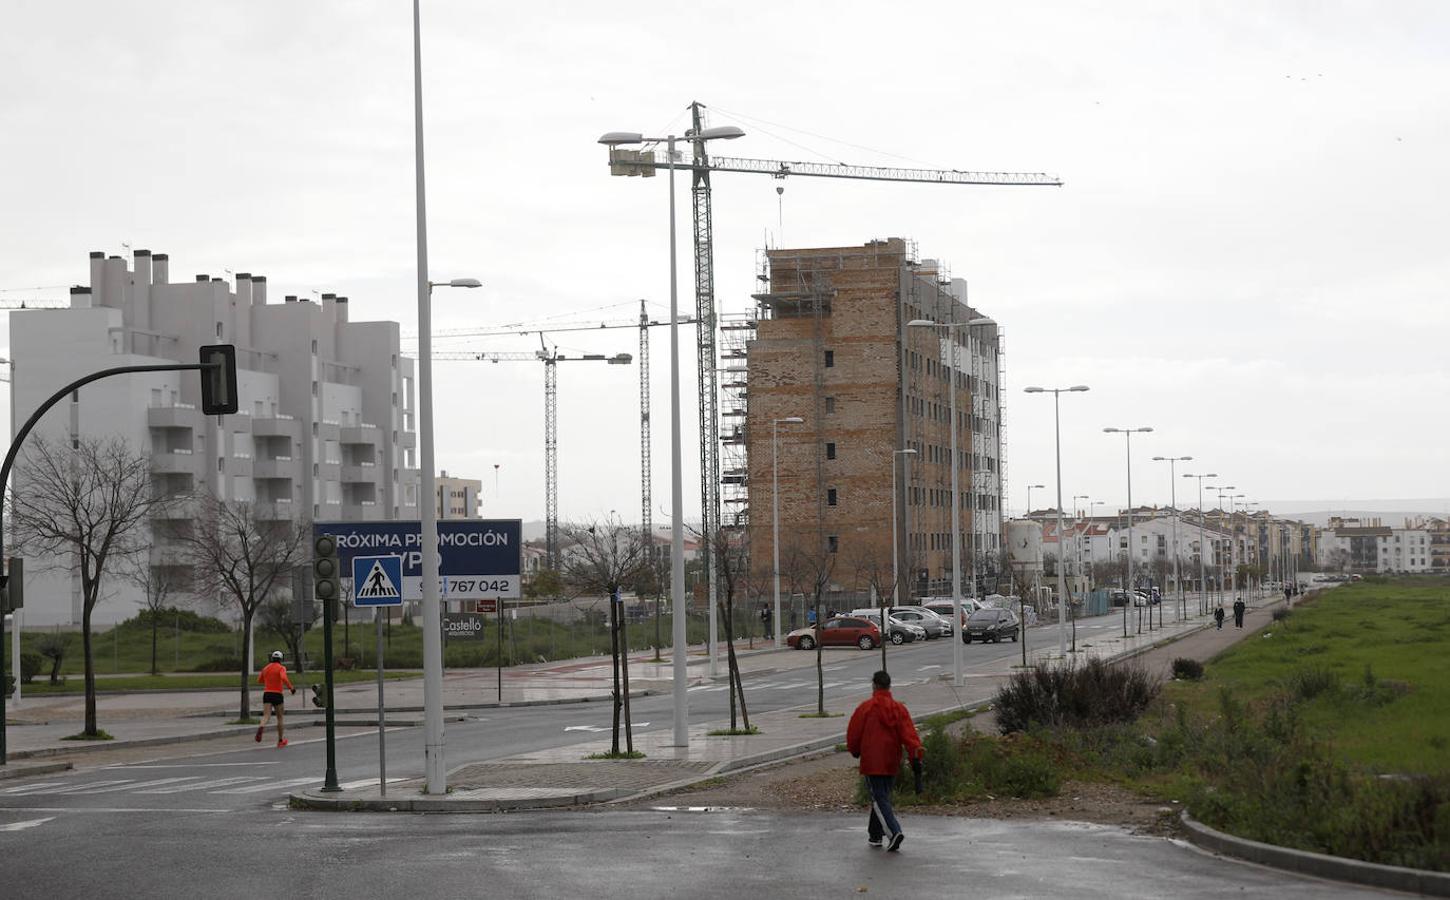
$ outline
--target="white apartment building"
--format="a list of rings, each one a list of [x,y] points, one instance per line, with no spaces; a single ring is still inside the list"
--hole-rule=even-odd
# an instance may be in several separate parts
[[[1168,511],[1137,510],[1132,527],[1132,558],[1135,569],[1145,573],[1159,556],[1172,562],[1175,545],[1184,582],[1197,582],[1200,556],[1210,582],[1229,565],[1230,549],[1234,541],[1227,530],[1215,527],[1211,516],[1201,524],[1197,514],[1173,514]],[[1055,516],[1034,516],[1043,529],[1043,553],[1055,556],[1065,556],[1069,573],[1089,564],[1113,564],[1129,552],[1129,529],[1124,515],[1076,520],[1064,517],[1064,549],[1060,548]],[[1242,535],[1237,538],[1237,561],[1243,562],[1247,544]]]
[[[443,469],[435,480],[435,510],[439,519],[479,518],[481,514],[481,497],[482,481],[451,476]]]
[[[1377,560],[1376,571],[1380,573],[1417,573],[1430,572],[1433,567],[1431,534],[1428,530],[1412,528],[1393,528],[1389,535],[1378,535]]]
[[[60,438],[121,436],[151,456],[155,489],[171,496],[204,487],[223,499],[257,502],[259,512],[294,521],[415,519],[418,515],[418,474],[414,459],[413,362],[400,355],[397,322],[349,322],[347,298],[323,293],[319,303],[291,296],[269,303],[265,276],[238,273],[233,284],[205,274],[186,282],[170,282],[167,255],[137,249],[132,266],[123,258],[91,253],[89,286],[72,287],[70,309],[11,312],[12,422],[22,422],[59,387],[87,373],[119,365],[196,362],[200,345],[229,342],[237,347],[239,413],[207,418],[199,412],[200,379],[196,371],[132,374],[97,381],[51,409],[34,432]],[[33,560],[27,566],[26,625],[72,624],[81,621],[81,586],[64,561]],[[166,539],[186,528],[194,511],[183,506],[152,522],[152,567],[178,566],[179,558]],[[93,617],[98,624],[134,616],[142,600],[140,590],[113,576]]]

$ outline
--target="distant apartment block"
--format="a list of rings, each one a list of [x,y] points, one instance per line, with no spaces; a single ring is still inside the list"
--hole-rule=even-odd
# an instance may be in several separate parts
[[[169,496],[205,489],[226,500],[255,502],[260,514],[287,521],[412,519],[418,516],[418,474],[414,459],[413,362],[400,355],[397,322],[350,322],[347,298],[323,293],[318,301],[292,296],[269,298],[266,277],[239,272],[232,283],[210,275],[197,275],[193,281],[171,282],[167,254],[136,250],[133,264],[120,257],[91,253],[89,285],[71,288],[69,309],[11,312],[13,421],[22,421],[60,386],[84,374],[112,366],[196,361],[199,345],[229,342],[237,347],[240,413],[207,418],[199,412],[199,379],[195,372],[148,373],[110,378],[85,387],[47,414],[36,432],[64,439],[119,436],[150,456],[154,489]],[[80,585],[64,563],[47,571],[47,561],[37,560],[28,567],[27,625],[66,624],[80,620]],[[171,541],[191,527],[194,511],[184,506],[150,522],[152,568],[182,567]],[[99,623],[133,616],[141,593],[120,578],[113,578],[95,617]],[[24,491],[23,472],[14,489]]]
[[[912,319],[959,324],[984,315],[967,304],[965,281],[950,279],[934,261],[918,261],[908,241],[892,238],[850,247],[769,250],[765,255],[753,337],[744,350],[743,388],[749,402],[739,412],[744,421],[722,428],[722,440],[747,443],[748,471],[738,473],[748,486],[748,515],[727,507],[748,529],[751,559],[767,567],[773,551],[772,436],[777,420],[800,416],[802,424],[779,424],[779,511],[783,562],[795,551],[828,555],[834,589],[859,592],[892,566],[893,471],[902,596],[942,593],[950,583],[952,563],[951,476],[955,466],[958,482],[964,589],[970,590],[971,552],[975,548],[979,574],[997,572],[1001,546],[1002,443],[1000,409],[1001,336],[996,324],[951,330],[907,326]],[[957,415],[958,454],[950,454],[952,393]]]
[[[439,519],[479,518],[481,513],[481,481],[451,476],[444,469],[434,481],[436,494],[435,510]]]

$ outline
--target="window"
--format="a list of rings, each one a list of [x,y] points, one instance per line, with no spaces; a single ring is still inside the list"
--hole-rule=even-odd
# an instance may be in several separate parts
[[[834,350],[826,350],[824,353],[824,367],[831,368],[834,366]]]
[[[223,335],[223,324],[220,322],[216,322],[216,334],[217,338],[221,338]]]
[[[827,493],[827,505],[833,507],[838,506],[838,500],[837,489],[833,488],[828,488]]]
[[[316,354],[318,351],[318,342],[316,339],[312,339],[310,343],[310,347],[311,353]]]
[[[828,552],[833,553],[838,552],[838,536],[834,535],[829,535],[827,538],[827,546]]]
[[[826,459],[831,460],[836,459],[836,444],[833,442],[827,442],[825,446],[826,455]]]
[[[833,414],[835,411],[835,396],[828,396],[824,398],[825,410],[825,414]]]

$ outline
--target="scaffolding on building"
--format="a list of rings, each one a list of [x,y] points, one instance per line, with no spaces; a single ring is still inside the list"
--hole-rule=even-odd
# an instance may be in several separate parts
[[[756,335],[756,319],[753,313],[721,315],[720,320],[720,362],[718,374],[722,393],[720,432],[721,460],[722,527],[736,533],[743,533],[749,523],[748,396],[747,367],[748,344]]]

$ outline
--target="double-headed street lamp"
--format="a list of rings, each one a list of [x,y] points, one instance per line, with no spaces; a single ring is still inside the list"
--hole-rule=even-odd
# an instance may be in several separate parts
[[[1024,517],[1030,516],[1032,511],[1031,494],[1034,489],[1045,489],[1046,486],[1042,484],[1030,484],[1026,486],[1027,492],[1027,503]]]
[[[772,480],[773,558],[774,614],[774,645],[776,649],[782,648],[781,623],[779,536],[778,468],[778,425],[783,424],[802,424],[804,419],[796,416],[772,419]]]
[[[1052,393],[1054,397],[1054,416],[1056,463],[1056,520],[1058,544],[1057,576],[1058,586],[1059,627],[1058,631],[1060,656],[1065,657],[1067,649],[1066,636],[1066,582],[1065,575],[1066,557],[1063,547],[1063,531],[1060,434],[1060,394],[1064,392],[1085,392],[1089,390],[1088,386],[1079,384],[1064,388],[1045,388],[1038,386],[1029,386],[1023,389],[1027,393]]]
[[[949,369],[950,467],[952,538],[952,570],[953,636],[957,637],[964,624],[962,620],[960,502],[958,471],[961,462],[958,451],[958,425],[956,407],[957,382],[956,341],[948,337],[944,340],[950,348]],[[977,317],[962,323],[939,323],[923,319],[908,321],[908,327],[936,328],[948,332],[954,329],[968,329],[975,326],[997,324],[990,317]],[[953,640],[953,684],[959,686],[963,685],[963,665],[961,640]],[[976,507],[974,503],[973,516],[975,534]]]
[[[1218,477],[1215,473],[1196,474],[1190,473],[1184,473],[1182,477],[1197,479],[1199,500],[1198,509],[1200,524],[1199,566],[1200,583],[1200,614],[1206,614],[1208,610],[1205,565],[1206,546],[1205,533],[1205,521],[1206,517],[1203,502],[1203,479]]]
[[[1149,433],[1153,431],[1152,427],[1123,428],[1106,427],[1102,430],[1106,433],[1119,433],[1124,435],[1126,451],[1128,552],[1127,557],[1127,581],[1125,594],[1124,619],[1124,637],[1128,635],[1127,618],[1127,607],[1130,602],[1136,606],[1136,594],[1133,577],[1133,558],[1134,554],[1133,535],[1133,512],[1131,496],[1131,436],[1135,433]],[[1141,633],[1141,611],[1139,617],[1139,633]]]
[[[1175,583],[1179,594],[1179,617],[1181,622],[1186,616],[1186,598],[1182,586],[1179,562],[1178,513],[1176,505],[1176,461],[1190,461],[1194,458],[1190,456],[1171,457],[1153,456],[1153,461],[1166,461],[1170,463],[1170,493],[1173,518],[1172,529]]]
[[[1221,554],[1219,561],[1220,576],[1219,581],[1220,606],[1222,606],[1227,597],[1226,592],[1225,575],[1230,574],[1235,556],[1234,544],[1233,523],[1230,515],[1227,531],[1229,535],[1229,560],[1226,567]],[[1225,498],[1229,497],[1231,492],[1236,490],[1236,486],[1209,486],[1209,490],[1213,491],[1217,494],[1218,502],[1219,519],[1222,520]]]
[[[680,382],[675,193],[675,144],[678,137],[672,134],[662,138],[646,138],[637,132],[609,132],[597,141],[610,147],[647,143],[666,143],[669,174],[670,340],[671,407],[671,583],[672,605],[673,736],[675,746],[688,746],[688,720],[684,567]],[[687,133],[684,138],[694,141],[739,138],[745,133],[732,125],[701,130],[698,134]],[[715,663],[716,609],[711,601],[709,659],[713,676]],[[718,540],[718,535],[708,535],[708,541]]]

